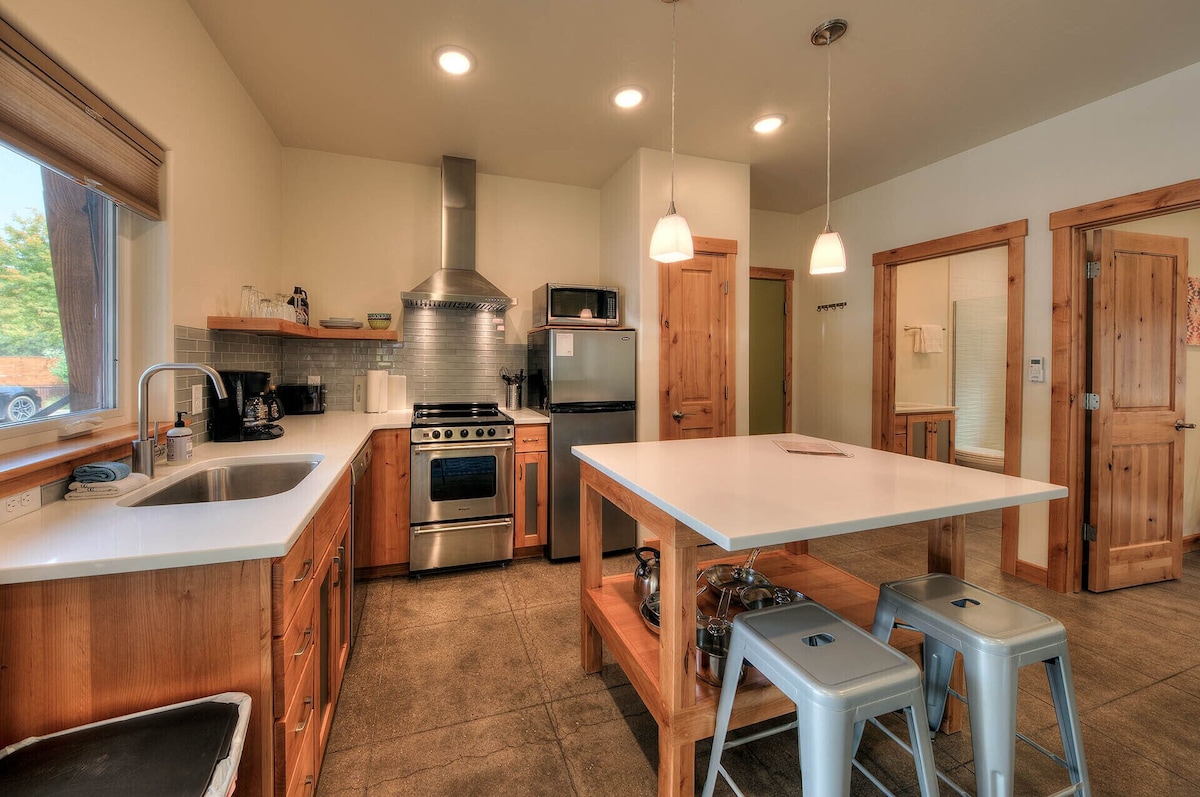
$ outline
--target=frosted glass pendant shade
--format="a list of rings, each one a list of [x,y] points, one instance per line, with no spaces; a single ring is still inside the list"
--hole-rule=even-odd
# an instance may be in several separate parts
[[[694,257],[693,241],[689,225],[684,217],[676,213],[672,204],[667,213],[658,220],[651,239],[649,254],[652,259],[661,263],[670,263],[689,260]]]
[[[839,233],[827,230],[817,238],[812,251],[809,273],[814,275],[845,272],[847,268],[845,250]]]

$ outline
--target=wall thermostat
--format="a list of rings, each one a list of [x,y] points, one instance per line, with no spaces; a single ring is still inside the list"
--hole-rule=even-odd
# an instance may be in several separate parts
[[[1045,382],[1045,357],[1029,357],[1029,382]]]

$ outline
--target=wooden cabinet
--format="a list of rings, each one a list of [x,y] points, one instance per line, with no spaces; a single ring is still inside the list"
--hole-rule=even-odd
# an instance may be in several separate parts
[[[373,574],[384,575],[390,567],[400,573],[409,560],[410,502],[409,492],[410,434],[409,429],[385,429],[374,432],[372,439],[372,463],[370,471],[368,524],[355,530],[354,559],[356,568],[373,568]]]
[[[548,424],[517,425],[515,446],[514,551],[518,556],[523,549],[536,549],[540,554],[540,546],[545,546],[548,524],[548,487],[549,477]]]
[[[319,772],[328,739],[350,648],[350,582],[347,572],[347,547],[350,542],[350,514],[348,510],[343,516],[323,556],[319,557],[319,564],[316,577],[314,606],[319,622],[316,657],[317,661],[314,668],[316,707],[315,769]]]
[[[893,442],[895,452],[945,462],[954,462],[955,413],[952,409],[945,411],[915,412],[896,414]]]

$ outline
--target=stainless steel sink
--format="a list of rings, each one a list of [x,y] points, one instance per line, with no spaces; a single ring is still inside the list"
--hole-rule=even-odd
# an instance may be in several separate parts
[[[177,481],[167,484],[147,496],[129,504],[133,507],[171,505],[261,498],[285,492],[297,486],[320,462],[320,456],[309,456],[302,459],[292,459],[284,461],[243,461],[217,460]]]

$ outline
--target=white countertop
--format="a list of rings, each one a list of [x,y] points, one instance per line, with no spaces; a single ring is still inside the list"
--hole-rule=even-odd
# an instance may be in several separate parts
[[[206,443],[196,447],[193,462],[179,466],[156,465],[154,479],[150,486],[118,498],[75,501],[56,501],[26,516],[0,526],[0,584],[26,582],[274,557],[287,553],[361,446],[375,429],[411,427],[411,410],[373,414],[341,412],[286,417],[280,422],[286,433],[276,440],[235,443]],[[259,499],[154,507],[125,507],[119,505],[185,476],[206,461],[230,457],[291,455],[316,454],[323,458],[316,468],[291,491]],[[531,410],[507,411],[518,424],[547,423],[547,418]]]
[[[579,446],[571,448],[575,455],[726,550],[734,551],[1066,497],[1065,487],[840,443],[833,443],[852,457],[786,454],[774,441],[817,440],[799,435],[760,435],[674,441]]]

